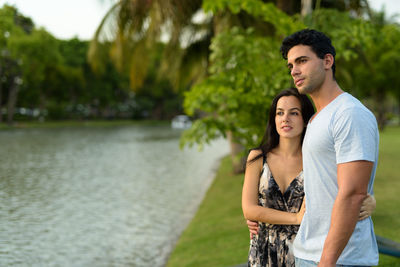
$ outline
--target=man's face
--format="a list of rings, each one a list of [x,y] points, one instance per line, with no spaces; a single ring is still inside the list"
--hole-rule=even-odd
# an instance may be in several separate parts
[[[319,90],[324,82],[325,81],[326,71],[323,63],[323,59],[318,58],[316,54],[311,50],[311,47],[303,45],[298,45],[291,48],[288,53],[287,57],[288,67],[290,71],[291,76],[293,77],[294,83],[299,92],[303,94],[311,94]]]

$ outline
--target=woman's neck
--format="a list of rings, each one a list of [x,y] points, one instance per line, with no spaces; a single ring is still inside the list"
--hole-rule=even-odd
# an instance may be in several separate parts
[[[278,145],[272,152],[277,154],[280,156],[288,158],[291,157],[296,157],[301,156],[302,151],[301,148],[301,138],[283,138],[281,137]]]

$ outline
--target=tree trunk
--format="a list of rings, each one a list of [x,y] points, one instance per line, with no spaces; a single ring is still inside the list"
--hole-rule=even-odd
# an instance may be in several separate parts
[[[383,130],[386,124],[386,119],[385,112],[386,114],[385,97],[385,91],[383,90],[377,90],[376,94],[375,95],[375,101],[377,113],[377,120],[378,126],[380,130]]]
[[[312,11],[312,0],[301,0],[301,15],[303,18],[307,16],[307,15],[311,15]]]
[[[276,3],[277,8],[278,8],[284,12],[289,15],[294,15],[296,13],[295,6],[295,2],[297,1],[289,0],[278,0]]]
[[[18,77],[15,77],[13,82],[11,84],[9,92],[7,107],[7,122],[10,127],[13,123],[13,120],[17,98],[19,85],[16,79],[18,79]]]
[[[400,111],[399,113],[400,105],[400,93],[397,97],[397,105],[398,107],[396,115],[400,117],[400,113],[399,115]],[[400,118],[399,118],[398,122],[398,126],[400,126]]]
[[[2,121],[3,116],[2,113],[2,107],[3,109],[2,100],[2,89],[3,91],[2,84],[2,68],[0,64],[0,124]]]
[[[3,119],[3,114],[2,109],[3,111],[2,98],[2,89],[1,80],[0,82],[0,123],[2,123]]]
[[[242,145],[235,141],[235,137],[234,137],[232,132],[228,130],[227,135],[227,136],[230,146],[230,151],[233,168],[234,173],[238,174],[239,173],[243,173],[245,169],[246,158],[243,155],[244,149],[243,145]]]

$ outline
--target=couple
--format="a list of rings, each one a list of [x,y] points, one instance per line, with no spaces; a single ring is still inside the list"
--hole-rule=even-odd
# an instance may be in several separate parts
[[[322,33],[314,30],[305,29],[286,37],[282,43],[281,50],[297,88],[285,90],[276,96],[270,109],[269,119],[265,135],[260,146],[250,151],[247,162],[242,197],[242,208],[250,230],[251,241],[248,266],[369,266],[378,264],[378,251],[372,221],[369,216],[375,208],[375,199],[367,194],[373,194],[373,185],[378,157],[379,133],[374,115],[355,98],[341,90],[335,79],[335,50],[329,38]],[[316,109],[315,115],[311,101],[303,94],[308,94],[314,102]]]

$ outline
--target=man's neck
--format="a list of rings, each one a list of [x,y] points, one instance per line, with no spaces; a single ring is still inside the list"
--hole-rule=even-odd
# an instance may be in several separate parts
[[[315,105],[318,114],[319,110],[320,111],[338,96],[343,93],[343,91],[339,86],[335,80],[333,80],[325,84],[318,90],[310,95]]]

